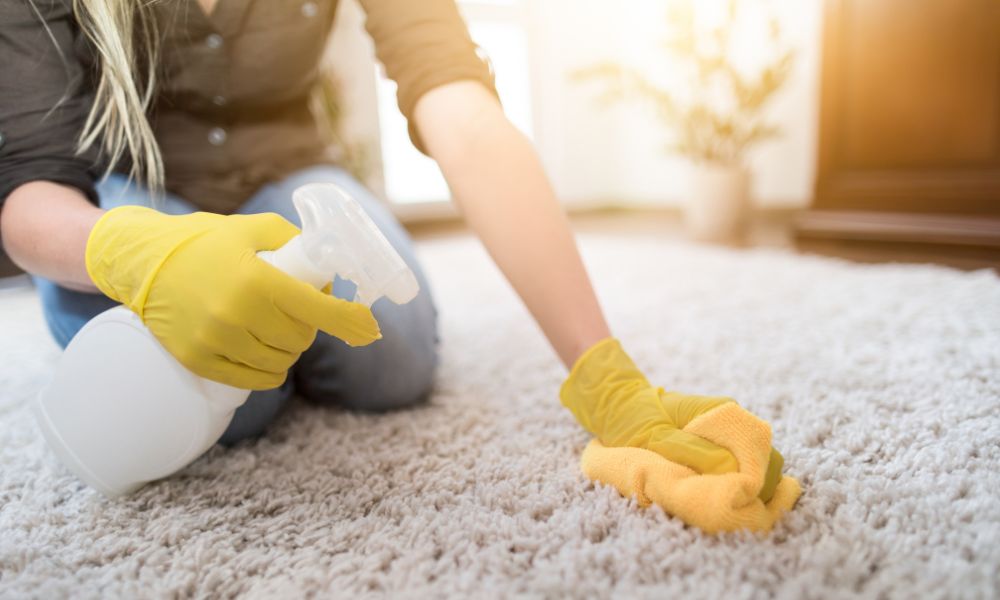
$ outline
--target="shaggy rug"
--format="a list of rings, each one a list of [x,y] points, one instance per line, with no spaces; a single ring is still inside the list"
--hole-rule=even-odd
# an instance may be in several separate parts
[[[73,480],[46,450],[26,406],[49,376],[57,355],[30,290],[2,292],[0,309],[0,598],[402,596],[407,597],[838,598],[990,598],[1000,594],[1000,283],[992,272],[962,272],[930,266],[865,266],[768,250],[732,251],[647,239],[588,234],[580,242],[613,328],[653,382],[682,391],[730,395],[774,426],[775,443],[805,490],[797,507],[766,537],[743,533],[709,536],[581,477],[577,458],[589,438],[557,400],[564,371],[518,300],[477,243],[463,237],[424,241],[420,246],[442,314],[442,363],[436,392],[426,406],[377,416],[295,403],[262,439],[227,450],[217,447],[179,475],[120,501],[108,501]]]

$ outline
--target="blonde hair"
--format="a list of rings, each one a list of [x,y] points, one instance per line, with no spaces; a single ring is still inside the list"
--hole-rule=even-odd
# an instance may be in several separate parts
[[[156,70],[158,47],[157,33],[151,7],[153,0],[73,0],[73,10],[80,27],[95,49],[99,65],[99,77],[91,109],[77,143],[77,150],[80,154],[98,145],[108,164],[106,173],[111,171],[127,151],[131,157],[130,177],[145,183],[150,190],[161,190],[165,178],[161,154],[146,114],[151,102],[156,82]]]

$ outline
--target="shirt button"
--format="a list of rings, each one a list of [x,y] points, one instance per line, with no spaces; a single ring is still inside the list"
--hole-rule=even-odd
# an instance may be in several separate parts
[[[208,139],[209,143],[215,146],[220,146],[225,142],[227,137],[227,133],[224,128],[216,127],[210,130],[208,134]]]
[[[301,7],[301,14],[307,18],[315,17],[318,13],[318,7],[316,3],[312,1],[309,1],[304,3]]]
[[[215,106],[222,107],[226,105],[228,101],[223,95],[217,95],[212,98],[212,102]]]
[[[224,42],[222,36],[216,33],[212,33],[205,38],[205,43],[207,47],[214,50],[215,49],[221,48]]]

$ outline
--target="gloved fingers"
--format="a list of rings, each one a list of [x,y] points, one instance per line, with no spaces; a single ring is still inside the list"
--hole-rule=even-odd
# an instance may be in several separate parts
[[[248,329],[252,335],[262,343],[280,350],[296,354],[300,354],[310,347],[316,338],[317,329],[280,311],[272,309],[266,318],[256,320]]]
[[[232,215],[228,218],[232,219],[248,244],[255,250],[276,250],[300,233],[300,229],[276,213],[260,213],[249,215]]]
[[[676,392],[667,392],[662,388],[658,388],[660,401],[668,417],[679,429],[683,429],[695,418],[730,402],[735,402],[732,398],[720,396],[703,396],[684,394]]]
[[[200,375],[221,383],[242,389],[251,390],[267,390],[279,387],[284,383],[287,377],[288,371],[273,373],[259,370],[242,363],[236,362],[217,354],[212,364],[210,374],[197,373]]]
[[[279,286],[274,289],[274,300],[279,309],[291,317],[325,332],[342,340],[350,346],[363,346],[373,342],[381,337],[379,326],[374,316],[369,308],[359,303],[351,302],[326,294],[304,283],[289,278],[288,284]]]
[[[252,369],[266,373],[277,374],[285,372],[298,360],[300,353],[291,352],[274,347],[262,342],[248,331],[244,331],[230,335],[226,345],[219,352],[220,356],[234,363],[244,365]]]
[[[647,449],[659,454],[668,460],[688,466],[700,474],[720,474],[738,472],[739,464],[735,457],[730,451],[699,436],[681,430],[668,427],[664,427],[653,433],[647,445]]]
[[[263,371],[238,361],[234,361],[229,358],[215,351],[212,347],[206,346],[195,347],[189,346],[183,346],[178,348],[166,347],[177,360],[195,375],[221,383],[242,389],[259,390],[272,389],[280,386],[287,376],[287,370],[276,372]]]
[[[612,390],[595,391],[595,400],[592,404],[592,410],[587,413],[588,421],[605,444],[613,446],[642,446],[651,434],[664,427],[671,427],[672,423],[665,418],[665,413],[654,388],[642,387],[642,382],[637,380],[629,388]],[[624,402],[616,399],[615,393],[622,393],[628,400]]]
[[[773,495],[782,477],[784,461],[783,457],[777,450],[772,447],[763,485],[759,494],[759,498],[765,503],[769,502]]]

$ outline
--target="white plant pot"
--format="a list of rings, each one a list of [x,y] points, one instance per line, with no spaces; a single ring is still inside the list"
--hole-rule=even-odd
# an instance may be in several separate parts
[[[689,236],[696,241],[723,243],[737,243],[743,240],[746,230],[749,213],[749,193],[750,173],[745,167],[726,165],[715,163],[694,163],[690,166],[684,213],[685,227]]]

